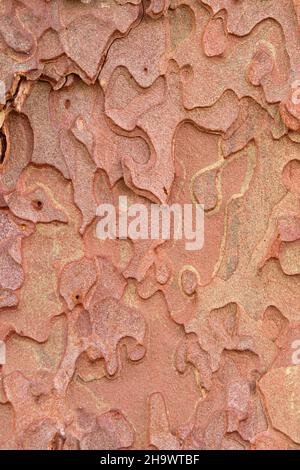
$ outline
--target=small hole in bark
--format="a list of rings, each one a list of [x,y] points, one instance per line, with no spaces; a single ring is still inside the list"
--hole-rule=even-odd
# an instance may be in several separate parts
[[[148,71],[148,67],[144,67],[144,72],[147,73]]]
[[[32,205],[35,210],[42,210],[43,206],[43,205],[42,201],[38,200],[34,200],[33,202],[32,200]]]
[[[80,293],[76,294],[73,294],[73,302],[74,304],[78,304],[81,303],[81,297]]]
[[[65,104],[65,109],[69,109],[71,105],[71,102],[68,98],[67,100],[66,98],[65,102],[64,106]]]

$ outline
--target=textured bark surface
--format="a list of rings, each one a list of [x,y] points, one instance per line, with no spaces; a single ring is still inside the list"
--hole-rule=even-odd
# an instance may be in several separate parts
[[[0,449],[300,449],[300,81],[300,0],[3,0],[0,5],[0,339],[6,347],[6,359],[0,369]],[[187,251],[183,240],[100,240],[96,237],[97,205],[116,202],[124,194],[133,203],[202,203],[205,207],[205,238],[203,250]]]

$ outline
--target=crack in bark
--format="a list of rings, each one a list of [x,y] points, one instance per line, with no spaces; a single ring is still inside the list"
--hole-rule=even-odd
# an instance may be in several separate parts
[[[0,165],[2,165],[3,164],[5,160],[7,147],[7,143],[6,136],[3,130],[4,129],[0,129]]]

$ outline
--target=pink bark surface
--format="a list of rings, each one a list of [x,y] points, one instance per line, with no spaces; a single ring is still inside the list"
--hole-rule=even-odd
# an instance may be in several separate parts
[[[3,0],[0,5],[0,349],[0,449],[171,449],[300,450],[300,0]],[[203,204],[205,212],[204,244],[202,250],[188,251],[183,240],[97,239],[97,206],[106,203],[117,205],[119,196],[126,196],[131,204]]]

